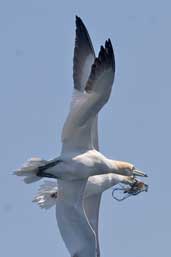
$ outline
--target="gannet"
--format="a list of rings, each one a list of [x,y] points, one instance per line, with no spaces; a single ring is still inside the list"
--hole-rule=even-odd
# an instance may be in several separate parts
[[[24,180],[27,183],[35,182],[44,177],[57,178],[59,191],[63,191],[63,196],[60,201],[56,201],[56,217],[61,235],[72,257],[95,257],[98,255],[96,234],[85,213],[83,202],[84,197],[84,193],[88,178],[92,176],[106,174],[116,174],[133,177],[138,176],[147,176],[145,173],[136,169],[134,165],[128,162],[112,160],[103,155],[99,150],[98,143],[98,113],[108,101],[112,90],[115,70],[115,62],[112,44],[110,39],[106,40],[105,45],[101,47],[97,58],[96,57],[90,37],[85,26],[80,18],[76,16],[76,34],[74,54],[73,69],[74,90],[69,113],[64,125],[62,133],[62,147],[60,156],[48,161],[37,158],[33,158],[28,161],[26,165],[15,172],[16,175],[25,177]]]
[[[112,187],[120,183],[132,186],[135,180],[132,177],[115,174],[105,174],[101,175],[97,175],[89,177],[86,186],[84,194],[84,208],[86,199],[90,199],[93,196],[100,196],[103,192]],[[56,205],[56,200],[61,200],[64,196],[64,192],[60,191],[58,187],[58,183],[49,180],[45,180],[43,184],[40,185],[38,192],[32,201],[38,204],[40,208],[45,209],[49,209],[55,205]],[[85,209],[86,213],[90,211]],[[97,200],[93,202],[97,203]],[[96,218],[98,217],[94,217],[94,221]],[[98,223],[97,219],[95,223]],[[98,206],[97,211],[97,213],[99,208]],[[87,205],[86,203],[86,207],[88,207]],[[92,218],[88,220],[90,221]]]
[[[119,183],[125,184],[130,186],[134,185],[132,184],[139,181],[138,180],[128,176],[124,176],[116,174],[104,174],[102,175],[97,175],[89,177],[88,181],[85,188],[83,204],[86,215],[90,224],[94,231],[96,235],[97,247],[97,257],[100,257],[100,249],[98,228],[99,222],[99,212],[101,199],[103,192]],[[40,187],[38,192],[32,201],[38,204],[40,208],[45,209],[49,209],[54,206],[56,206],[56,201],[60,201],[64,196],[64,192],[60,191],[56,182],[54,182],[46,180]],[[145,187],[145,183],[143,186]]]

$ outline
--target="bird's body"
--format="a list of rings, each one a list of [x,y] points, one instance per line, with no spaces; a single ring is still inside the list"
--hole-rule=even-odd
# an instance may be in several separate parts
[[[98,219],[101,194],[105,189],[105,186],[109,188],[109,174],[111,173],[118,177],[118,182],[120,178],[118,174],[132,178],[137,175],[142,176],[146,175],[139,171],[131,163],[117,161],[109,159],[99,152],[98,131],[98,116],[99,112],[107,102],[111,94],[115,71],[115,62],[113,48],[110,39],[105,42],[105,46],[101,46],[98,57],[96,57],[88,31],[80,18],[76,16],[76,37],[75,41],[73,73],[74,85],[74,91],[70,109],[68,116],[64,124],[62,135],[62,145],[61,154],[58,158],[48,161],[38,158],[32,159],[23,167],[14,173],[19,176],[25,176],[25,182],[30,183],[34,182],[44,177],[49,177],[58,179],[58,187],[63,196],[60,200],[56,202],[56,216],[61,235],[72,257],[100,257],[98,234]],[[94,195],[95,189],[93,185],[93,179],[90,187],[86,190],[88,178],[95,175],[100,176],[103,182],[100,187],[100,178],[94,179],[98,193]],[[83,196],[86,191],[90,196]],[[125,179],[129,183],[130,179]]]
[[[81,194],[78,195],[78,187],[80,184],[79,180],[74,182],[74,190],[75,194],[73,194],[73,182],[71,181],[58,180],[57,184],[53,182],[45,181],[45,184],[41,186],[40,190],[36,196],[33,201],[38,203],[41,208],[48,209],[54,205],[56,206],[56,214],[58,225],[60,229],[62,235],[65,242],[69,242],[67,247],[72,255],[76,252],[80,254],[77,256],[86,256],[87,252],[81,244],[81,242],[84,242],[88,240],[88,245],[90,246],[92,242],[97,241],[97,256],[100,257],[100,251],[98,235],[98,226],[99,212],[101,197],[103,192],[118,183],[132,184],[130,177],[114,174],[105,174],[103,175],[91,176],[88,180],[85,187],[83,204],[81,198]],[[82,229],[79,228],[78,223],[77,214],[76,214],[80,204],[84,206],[85,213],[88,220],[87,220],[94,232],[89,235],[93,238],[82,238]],[[73,236],[71,237],[70,231],[73,231]],[[81,247],[83,251],[81,254],[79,247]],[[76,196],[78,197],[76,202]],[[92,244],[91,251],[93,248]],[[62,225],[65,223],[65,226]]]
[[[46,169],[46,165],[45,167],[46,173],[51,174],[55,177],[59,179],[66,180],[75,180],[86,179],[91,176],[98,175],[100,175],[108,173],[112,173],[124,175],[129,176],[132,174],[131,169],[125,170],[117,166],[118,161],[111,160],[107,158],[102,154],[96,150],[94,149],[81,153],[74,153],[70,152],[65,154],[63,154],[56,159],[52,160],[48,162],[47,167],[51,162],[52,166]],[[53,165],[54,162],[54,167]]]
[[[97,175],[89,177],[88,182],[87,180],[86,187],[84,193],[84,203],[85,205],[85,200],[89,199],[91,197],[100,196],[103,192],[119,183],[130,185],[132,184],[132,179],[128,176],[124,176],[116,174],[104,174],[102,175]],[[53,206],[56,205],[56,201],[61,200],[65,197],[67,199],[67,195],[62,186],[59,186],[59,179],[56,184],[56,182],[48,181],[46,181],[41,185],[37,195],[34,198],[33,202],[36,202],[41,208],[48,209]]]

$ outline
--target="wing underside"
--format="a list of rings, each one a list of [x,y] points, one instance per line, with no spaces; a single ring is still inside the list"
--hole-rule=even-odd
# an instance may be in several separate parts
[[[100,257],[100,253],[99,236],[98,224],[99,222],[99,213],[101,198],[101,194],[97,194],[88,197],[84,199],[84,208],[88,219],[90,224],[95,232],[96,236],[97,248],[97,257]]]
[[[84,149],[89,149],[98,148],[98,140],[97,117],[98,113],[104,105],[108,100],[110,96],[111,91],[114,78],[115,65],[114,56],[112,45],[110,40],[106,40],[105,47],[101,46],[100,51],[98,57],[94,59],[94,61],[93,65],[89,65],[90,73],[86,72],[79,73],[84,75],[84,79],[80,78],[78,80],[78,76],[74,77],[75,92],[74,95],[70,111],[63,128],[62,138],[63,146],[62,152],[73,151]],[[75,48],[74,60],[77,59],[75,56],[82,56],[84,60],[86,60],[85,55],[81,55],[82,51],[82,47],[80,50],[81,53],[79,55],[79,47]],[[77,34],[78,29],[76,29],[76,42],[78,46],[79,39],[81,39],[80,35],[79,38]],[[74,72],[76,73],[77,66],[74,61]],[[82,29],[82,33],[87,35],[88,32]],[[94,58],[94,53],[91,52],[92,47],[88,47]],[[91,40],[89,44],[87,45],[92,46]],[[90,41],[90,37],[83,37],[89,39]],[[82,62],[87,64],[87,61]],[[84,81],[84,84],[81,82]]]
[[[80,18],[76,16],[76,27],[75,46],[74,50],[73,67],[73,72],[74,88],[79,91],[83,92],[91,70],[91,67],[94,62],[95,57],[95,53],[93,47],[89,34],[84,24]]]
[[[86,256],[96,257],[96,242],[95,235],[91,227],[85,214],[82,202],[83,202],[83,197],[84,191],[87,181],[88,180],[74,181],[71,182],[67,181],[63,181],[59,180],[58,183],[59,188],[64,194],[63,199],[57,201],[56,206],[56,215],[59,228],[62,237],[71,255],[71,256],[82,257],[88,257]]]
[[[63,145],[62,149],[62,153],[75,151],[79,151],[93,149],[99,150],[98,133],[98,113],[108,100],[111,93],[115,70],[115,63],[113,49],[110,39],[105,42],[105,47],[101,46],[98,57],[96,58],[91,40],[87,30],[81,19],[76,16],[76,34],[74,54],[73,67],[74,93],[69,114],[63,127],[62,140]],[[95,232],[96,236],[98,257],[100,256],[98,233],[98,228],[99,212],[101,197],[101,193],[84,198],[84,208],[88,219],[92,228]],[[74,238],[83,239],[80,241],[87,241],[82,237],[80,228],[75,225],[72,221],[72,215],[70,218],[66,217],[66,219],[72,226],[73,233],[75,233],[72,238],[72,246],[66,246],[69,248],[76,247]],[[61,208],[64,213],[72,213],[73,209],[68,203],[64,202]],[[58,213],[57,218],[59,226],[62,215]],[[68,234],[65,230],[64,241],[70,242],[66,235]],[[73,215],[79,219],[81,218],[77,211]],[[83,209],[81,216],[83,217]],[[64,214],[63,217],[68,216]],[[91,255],[87,254],[86,257]],[[62,228],[60,228],[62,234]]]

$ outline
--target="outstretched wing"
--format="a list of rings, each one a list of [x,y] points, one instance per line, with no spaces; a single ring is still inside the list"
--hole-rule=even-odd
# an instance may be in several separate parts
[[[84,191],[87,181],[87,180],[70,181],[66,181],[58,180],[59,193],[61,189],[64,194],[64,197],[56,202],[56,215],[59,228],[62,237],[64,241],[67,248],[72,256],[80,257],[79,256],[85,257],[89,256],[96,257],[96,238],[94,232],[91,227],[88,221],[84,211],[83,204],[83,197]]]
[[[92,64],[94,63],[95,55],[95,54],[91,40],[87,30],[84,24],[81,19],[77,15],[76,18],[76,29],[75,46],[74,51],[73,68],[73,72],[74,88],[79,91],[83,92],[85,88],[86,83],[90,74]]]
[[[95,53],[91,39],[85,25],[84,24],[80,17],[76,16],[76,31],[75,46],[74,50],[73,69],[73,74],[74,86],[75,90],[77,90],[81,92],[84,92],[86,84],[88,80],[91,70],[92,64],[94,63],[95,57]],[[93,122],[91,132],[92,142],[95,149],[98,150],[99,146],[98,137],[98,117],[96,117]]]
[[[70,147],[71,149],[73,144],[68,144],[68,139],[72,134],[72,126],[70,126],[72,122],[70,118],[69,118],[71,113],[78,109],[81,104],[81,102],[86,100],[85,97],[84,90],[90,74],[92,65],[95,59],[95,54],[91,40],[91,39],[85,25],[84,24],[80,17],[76,16],[76,32],[75,43],[73,63],[73,73],[74,87],[74,91],[72,100],[70,113],[65,123],[62,135],[63,147],[63,151],[68,151]],[[82,145],[84,145],[87,140],[87,137],[92,137],[89,143],[93,145],[97,150],[98,146],[98,134],[97,117],[93,120],[93,125],[91,129],[91,124],[88,125],[88,131],[87,136],[82,137]],[[78,145],[78,141],[74,144]],[[78,138],[80,133],[77,133]]]
[[[110,96],[111,91],[114,78],[115,64],[114,59],[114,55],[112,45],[110,40],[107,40],[104,48],[102,45],[97,59],[95,57],[94,63],[91,68],[91,72],[84,88],[84,92],[76,90],[68,117],[64,125],[62,136],[63,147],[62,152],[73,151],[84,149],[93,149],[96,141],[96,146],[98,149],[98,143],[97,130],[96,130],[92,130],[93,126],[97,127],[97,115],[100,110],[108,100]],[[97,133],[94,135],[94,131]]]

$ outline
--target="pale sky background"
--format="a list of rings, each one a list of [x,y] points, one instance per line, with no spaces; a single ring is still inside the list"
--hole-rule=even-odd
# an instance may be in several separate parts
[[[111,38],[115,50],[116,62],[116,74],[114,86],[110,101],[100,114],[100,139],[101,151],[110,158],[129,161],[149,174],[148,182],[150,186],[150,191],[121,203],[114,201],[111,195],[112,190],[108,190],[103,196],[100,214],[100,237],[102,257],[152,257],[170,256],[171,220],[171,191],[170,187],[171,173],[170,161],[171,157],[171,41],[171,2],[154,0],[104,1],[96,0],[92,1],[18,0],[0,0],[0,115],[1,119],[0,128],[0,161],[1,165],[0,184],[0,256],[7,257],[13,256],[17,257],[48,256],[69,257],[56,224],[55,209],[46,212],[41,210],[31,202],[40,184],[25,185],[18,177],[11,176],[11,172],[17,168],[27,159],[33,156],[52,158],[58,155],[61,147],[60,136],[63,123],[68,111],[72,89],[72,65],[75,31],[75,14],[81,16],[87,27],[92,38],[96,53],[107,38]]]

